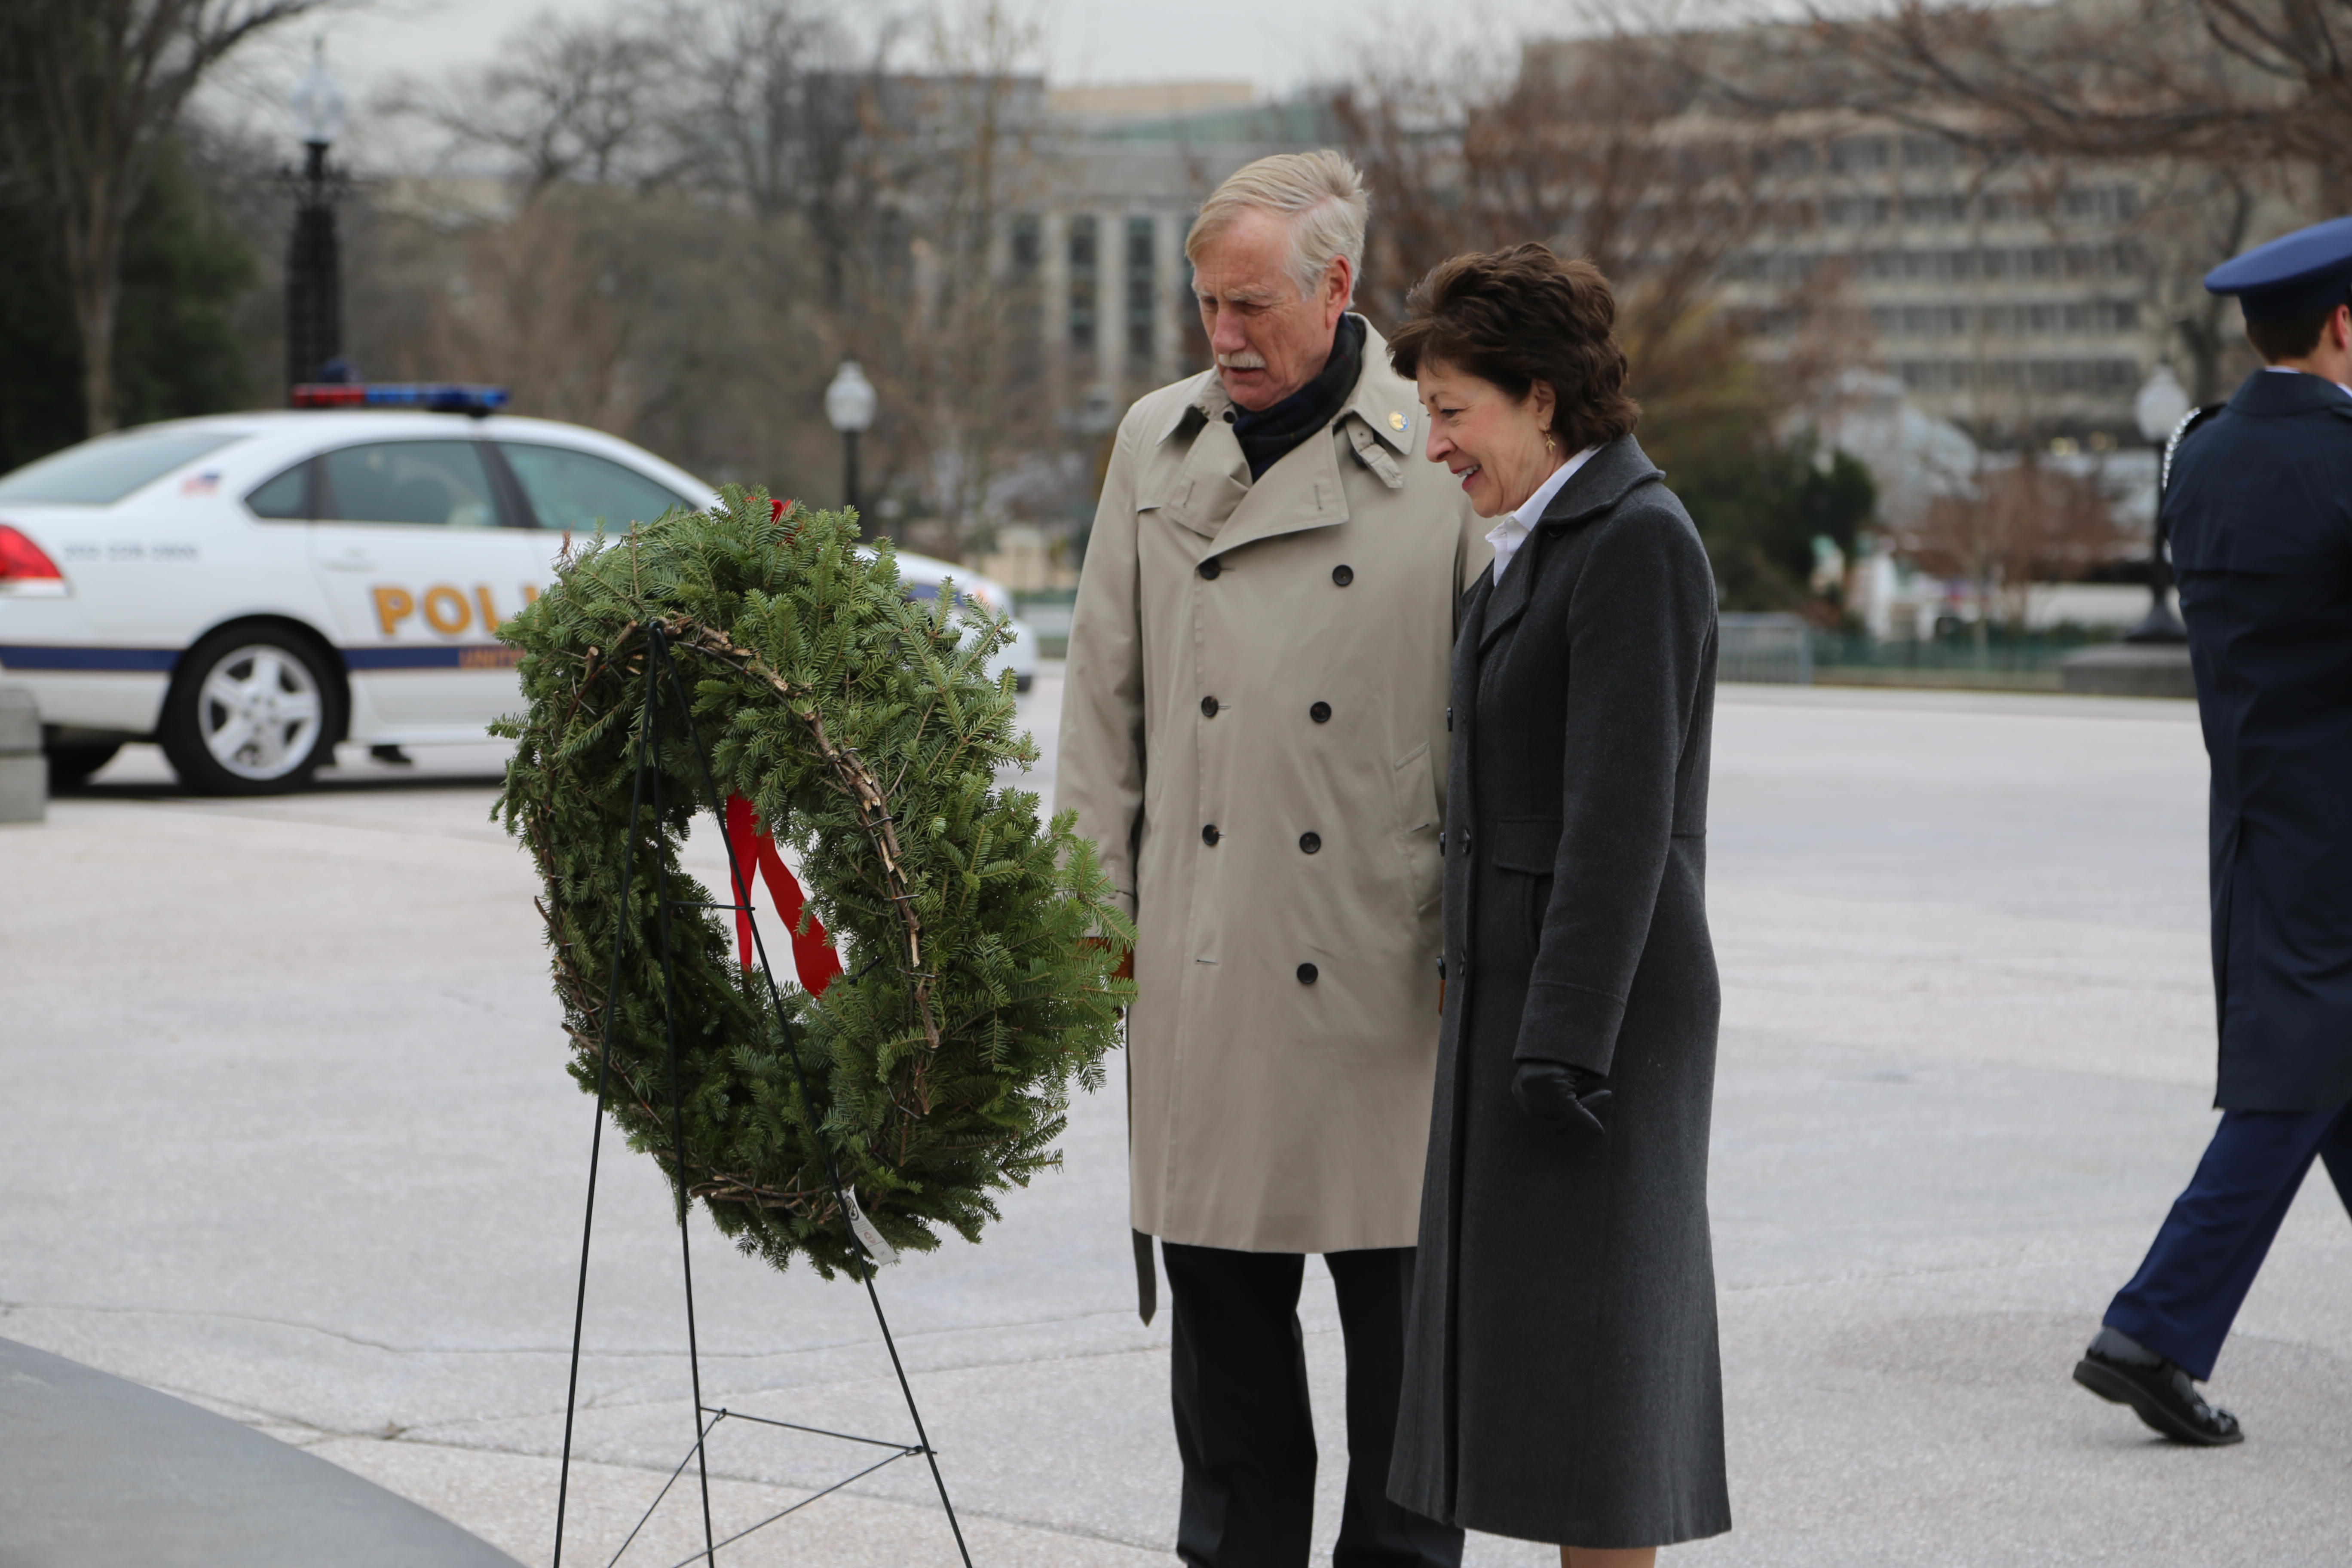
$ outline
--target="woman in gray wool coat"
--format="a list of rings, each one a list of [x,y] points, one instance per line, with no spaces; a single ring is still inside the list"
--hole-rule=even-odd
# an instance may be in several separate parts
[[[1594,267],[1528,245],[1447,261],[1417,286],[1390,353],[1428,409],[1427,458],[1446,464],[1493,530],[1496,561],[1465,597],[1452,672],[1450,779],[1444,849],[1445,997],[1391,1496],[1414,1511],[1471,1529],[1559,1544],[1568,1568],[1638,1568],[1665,1545],[1728,1530],[1716,1307],[1705,1184],[1720,994],[1704,902],[1704,836],[1717,634],[1713,574],[1690,518],[1638,446],[1609,283]]]

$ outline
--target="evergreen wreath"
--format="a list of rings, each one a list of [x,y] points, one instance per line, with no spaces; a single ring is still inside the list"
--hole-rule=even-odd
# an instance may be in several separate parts
[[[1035,761],[1034,744],[1016,728],[1011,675],[992,683],[983,666],[1011,634],[945,592],[929,604],[911,599],[887,544],[862,546],[851,514],[806,510],[729,487],[709,511],[677,512],[562,558],[554,585],[499,633],[517,649],[528,711],[492,727],[518,742],[496,813],[533,855],[575,1081],[593,1094],[611,1016],[606,1109],[633,1147],[659,1160],[681,1203],[699,1199],[724,1235],[781,1269],[801,1253],[824,1276],[865,1268],[833,1194],[822,1138],[853,1201],[895,1248],[929,1250],[942,1225],[972,1241],[998,1211],[991,1194],[1057,1163],[1071,1083],[1097,1089],[1131,985],[1109,973],[1133,932],[1070,812],[1041,826],[1036,795],[997,785],[999,770]],[[779,985],[809,1089],[804,1101],[769,988],[733,959],[720,900],[682,871],[678,853],[690,824],[717,838],[702,756],[720,794],[744,796],[769,832],[798,851],[812,917],[832,931],[845,968],[819,995]],[[641,814],[626,911],[618,908],[655,626],[690,699],[693,735],[665,681],[652,794]],[[656,866],[667,877],[679,1073],[670,1083]],[[617,996],[604,994],[617,924],[625,925]],[[672,1091],[682,1109],[686,1169],[677,1170]]]

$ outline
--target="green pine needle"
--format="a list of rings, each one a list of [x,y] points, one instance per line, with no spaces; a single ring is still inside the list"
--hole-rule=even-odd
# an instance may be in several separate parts
[[[767,496],[730,487],[709,512],[677,512],[564,559],[554,585],[499,633],[518,649],[528,712],[493,728],[519,742],[496,813],[535,857],[575,1082],[593,1093],[610,1014],[608,1111],[632,1148],[646,1152],[745,1250],[782,1268],[803,1255],[824,1276],[862,1267],[825,1176],[824,1147],[883,1237],[902,1250],[935,1249],[942,1227],[973,1240],[998,1213],[992,1195],[1055,1164],[1071,1088],[1097,1089],[1132,985],[1108,974],[1131,930],[1068,813],[1041,823],[1036,795],[995,785],[999,772],[1034,762],[1036,748],[1016,727],[1012,687],[983,673],[1008,631],[941,595],[929,605],[908,600],[888,546],[863,547],[849,516],[793,509],[772,520]],[[739,972],[729,911],[673,908],[670,921],[680,1074],[671,1085],[656,903],[659,868],[674,901],[720,901],[680,868],[688,828],[720,843],[697,756],[667,686],[660,693],[657,810],[649,779],[625,921],[617,906],[655,625],[667,639],[720,795],[741,795],[800,862],[800,878],[845,968],[819,999],[791,984],[791,933],[771,911],[761,927],[808,1083],[805,1103],[765,981]],[[617,1008],[605,994],[616,924],[625,926]],[[687,1170],[674,1167],[673,1095],[683,1107]]]

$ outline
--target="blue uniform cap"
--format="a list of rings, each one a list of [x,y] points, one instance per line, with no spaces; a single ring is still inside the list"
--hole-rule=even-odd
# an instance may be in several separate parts
[[[2245,321],[2256,322],[2313,313],[2352,302],[2352,216],[2326,221],[2272,240],[2212,269],[2203,280],[2207,291],[2219,295],[2238,295]]]

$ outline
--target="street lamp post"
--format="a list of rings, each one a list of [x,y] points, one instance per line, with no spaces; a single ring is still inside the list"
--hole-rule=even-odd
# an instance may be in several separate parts
[[[829,422],[843,437],[845,451],[845,506],[852,510],[859,508],[858,440],[860,434],[871,425],[876,410],[877,394],[856,360],[844,361],[824,394],[824,406]]]
[[[2144,618],[2123,637],[2123,642],[2137,644],[2179,644],[2187,641],[2186,628],[2168,601],[2172,578],[2165,556],[2165,525],[2162,513],[2163,453],[2172,433],[2192,406],[2189,397],[2168,365],[2158,365],[2141,388],[2135,401],[2135,420],[2142,437],[2156,449],[2158,464],[2157,503],[2147,569],[2152,605]]]
[[[297,207],[287,263],[287,363],[289,386],[320,379],[323,366],[341,356],[339,256],[333,210],[340,176],[327,163],[328,150],[346,128],[346,96],[328,70],[320,39],[310,69],[289,95],[289,105],[307,154],[303,171],[289,177],[295,184]]]

